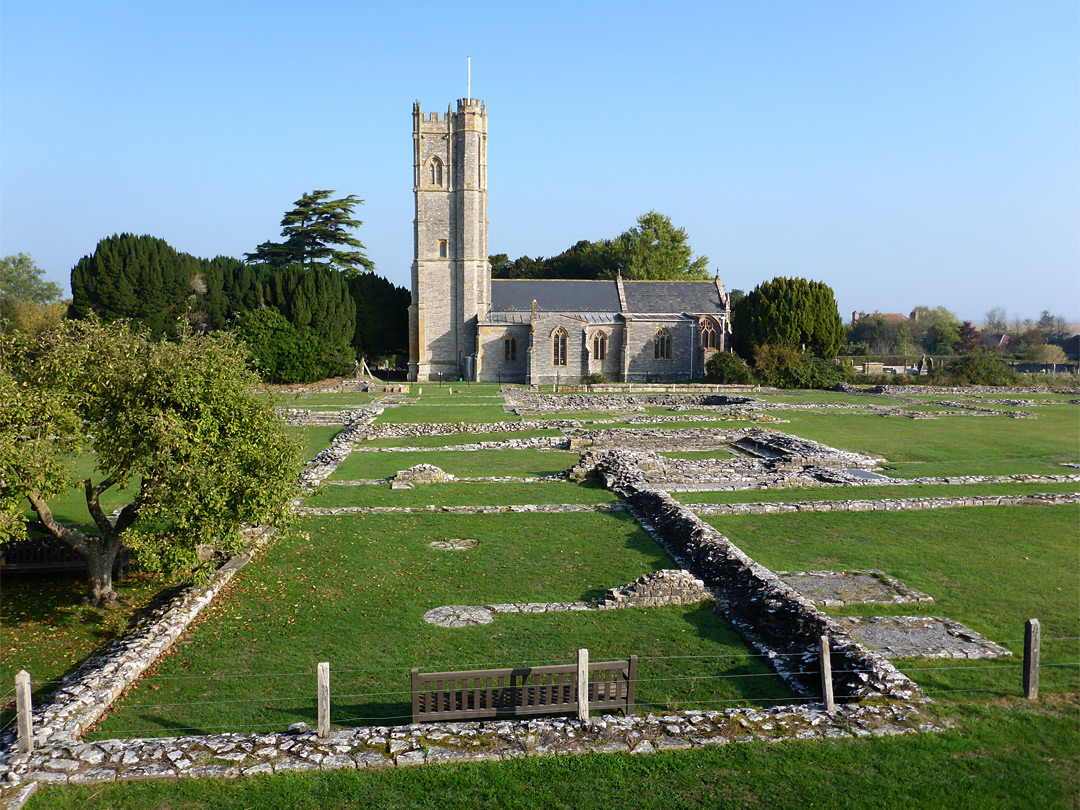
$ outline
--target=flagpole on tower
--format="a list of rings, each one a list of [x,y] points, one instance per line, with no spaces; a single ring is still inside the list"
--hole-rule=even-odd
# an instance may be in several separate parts
[[[471,56],[467,56],[467,99],[471,99]]]

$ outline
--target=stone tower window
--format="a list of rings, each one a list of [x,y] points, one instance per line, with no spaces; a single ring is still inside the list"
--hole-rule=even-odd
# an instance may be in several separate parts
[[[705,348],[710,348],[714,349],[718,348],[718,340],[716,330],[712,322],[708,320],[704,320],[701,324],[701,346]]]
[[[443,164],[437,157],[431,158],[430,167],[430,176],[429,178],[431,186],[442,187],[443,183]]]
[[[508,337],[504,339],[504,361],[509,362],[516,362],[516,338],[512,337]]]
[[[448,254],[447,240],[439,240],[438,245],[438,254],[440,258],[446,258]]]
[[[670,332],[665,328],[660,328],[657,332],[654,338],[654,359],[664,359],[668,360],[672,359],[672,337]]]
[[[558,327],[552,332],[552,366],[567,366],[567,333],[565,329]]]
[[[603,361],[606,357],[606,353],[608,341],[607,335],[602,332],[595,334],[593,341],[593,359]]]

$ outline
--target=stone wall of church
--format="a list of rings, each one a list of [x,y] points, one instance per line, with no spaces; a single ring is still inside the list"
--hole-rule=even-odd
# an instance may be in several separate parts
[[[478,381],[483,382],[510,383],[527,383],[529,368],[530,328],[528,324],[502,324],[491,326],[480,326],[478,339],[480,359],[478,375]],[[507,358],[506,343],[510,338],[516,342],[512,358]]]
[[[675,382],[701,378],[703,374],[703,353],[699,343],[696,325],[690,321],[664,322],[640,320],[631,320],[626,323],[626,336],[627,348],[625,382]],[[656,336],[661,329],[666,329],[671,335],[671,359],[656,358],[654,348]]]
[[[529,360],[530,383],[537,384],[572,382],[580,382],[588,373],[588,355],[586,349],[586,336],[583,320],[564,315],[557,314],[546,317],[538,317],[533,323],[533,345]],[[554,336],[557,329],[565,330],[566,337],[566,358],[564,364],[555,364]]]
[[[614,382],[622,381],[622,360],[624,340],[624,330],[621,324],[591,325],[587,331],[586,345],[589,351],[588,368],[587,374],[603,374],[607,381]],[[601,333],[607,337],[607,344],[605,357],[599,360],[595,355],[595,336]]]

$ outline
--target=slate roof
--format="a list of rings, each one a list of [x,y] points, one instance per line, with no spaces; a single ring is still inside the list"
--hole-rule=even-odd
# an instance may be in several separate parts
[[[715,281],[623,281],[627,307],[625,311],[633,313],[689,313],[700,314],[725,312]]]
[[[594,323],[616,323],[621,316],[635,315],[643,320],[681,320],[682,313],[700,314],[723,313],[725,309],[715,281],[622,281],[627,305],[621,305],[616,281],[548,279],[492,279],[491,284],[492,307],[485,323],[528,323],[531,319],[532,301],[537,301],[538,314],[545,317],[562,313]]]
[[[620,308],[617,287],[615,281],[565,280],[558,279],[546,280],[521,280],[493,279],[491,283],[492,313],[511,311],[531,312],[532,301],[537,300],[539,309],[545,312],[619,312]]]

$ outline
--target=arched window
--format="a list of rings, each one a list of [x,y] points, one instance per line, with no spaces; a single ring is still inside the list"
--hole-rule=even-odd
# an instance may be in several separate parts
[[[704,320],[701,324],[701,346],[705,348],[718,348],[718,341],[716,329],[710,320]]]
[[[666,328],[662,328],[656,332],[654,339],[654,359],[672,359],[672,337],[670,332]]]
[[[442,163],[437,157],[433,157],[430,162],[430,172],[429,179],[431,185],[439,187],[443,186],[443,167]]]
[[[511,336],[504,339],[504,362],[516,362],[516,338]]]
[[[607,335],[602,332],[595,334],[593,341],[593,359],[603,361],[606,357],[606,353],[608,341]]]
[[[447,244],[447,240],[439,240],[438,244],[439,258],[446,258],[448,253]]]
[[[558,327],[552,333],[552,362],[553,366],[567,366],[567,333],[564,328]]]

